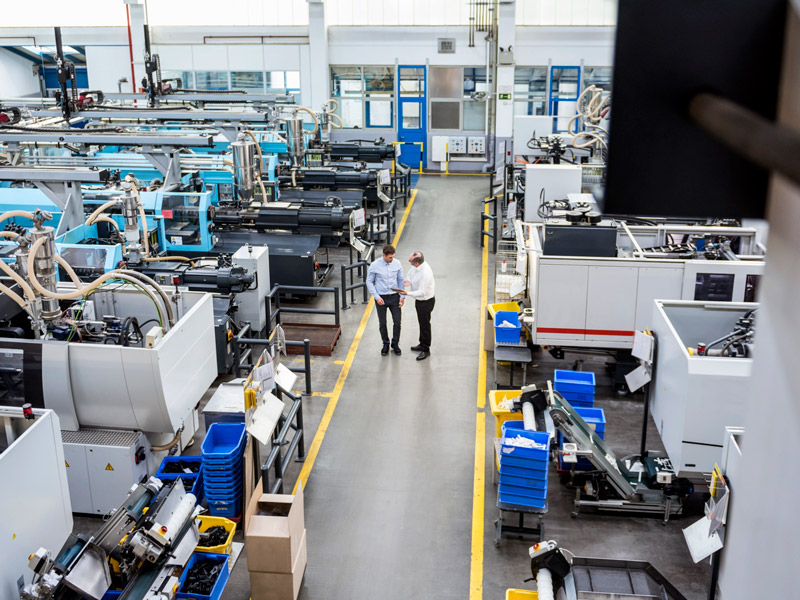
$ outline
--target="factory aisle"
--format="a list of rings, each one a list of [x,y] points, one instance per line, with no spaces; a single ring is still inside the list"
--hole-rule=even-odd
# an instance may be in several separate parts
[[[468,595],[469,582],[473,468],[480,301],[480,254],[476,233],[480,200],[486,195],[485,177],[427,177],[420,178],[416,199],[398,245],[397,256],[408,271],[407,256],[414,250],[422,250],[436,277],[436,305],[433,315],[432,357],[419,363],[409,348],[417,343],[418,328],[412,299],[403,308],[402,356],[381,356],[377,317],[373,309],[305,490],[308,564],[300,599],[309,600],[380,598],[384,600],[418,598],[463,599]]]

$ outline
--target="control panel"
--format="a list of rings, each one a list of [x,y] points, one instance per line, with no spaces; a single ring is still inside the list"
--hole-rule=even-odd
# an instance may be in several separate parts
[[[468,139],[468,154],[485,154],[485,136],[470,136]]]
[[[450,155],[457,154],[465,154],[467,151],[467,136],[450,136],[448,143],[448,150]]]

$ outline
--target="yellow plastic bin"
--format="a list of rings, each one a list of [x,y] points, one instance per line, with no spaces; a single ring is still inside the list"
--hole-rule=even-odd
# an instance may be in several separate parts
[[[497,312],[502,311],[510,311],[521,312],[520,305],[516,302],[505,302],[501,303],[487,304],[488,314],[493,322]]]
[[[498,407],[500,403],[509,398],[516,398],[520,396],[522,392],[521,390],[493,390],[489,392],[489,400],[492,415],[495,417],[495,437],[502,437],[502,425],[505,421],[512,420],[522,420],[522,412],[512,412],[510,409]]]
[[[212,527],[217,526],[223,526],[228,533],[228,536],[224,544],[211,547],[206,547],[198,545],[196,548],[196,552],[213,553],[220,553],[231,554],[232,543],[236,528],[236,523],[226,518],[201,515],[197,517],[198,522],[198,529],[200,533],[203,533]]]
[[[538,600],[538,592],[534,591],[515,589],[507,589],[506,594],[506,600]]]

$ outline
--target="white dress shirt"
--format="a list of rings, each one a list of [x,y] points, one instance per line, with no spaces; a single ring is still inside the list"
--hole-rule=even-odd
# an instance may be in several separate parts
[[[423,262],[419,267],[414,266],[409,270],[407,278],[410,283],[410,287],[407,290],[408,295],[416,300],[428,300],[434,297],[435,287],[434,277],[431,269],[427,262]]]

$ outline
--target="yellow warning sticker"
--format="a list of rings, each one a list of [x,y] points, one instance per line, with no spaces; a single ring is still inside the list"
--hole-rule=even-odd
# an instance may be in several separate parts
[[[70,467],[69,463],[65,460],[65,465],[68,469]]]
[[[109,462],[105,468],[105,470],[110,471],[114,471],[114,469],[111,465]]]

